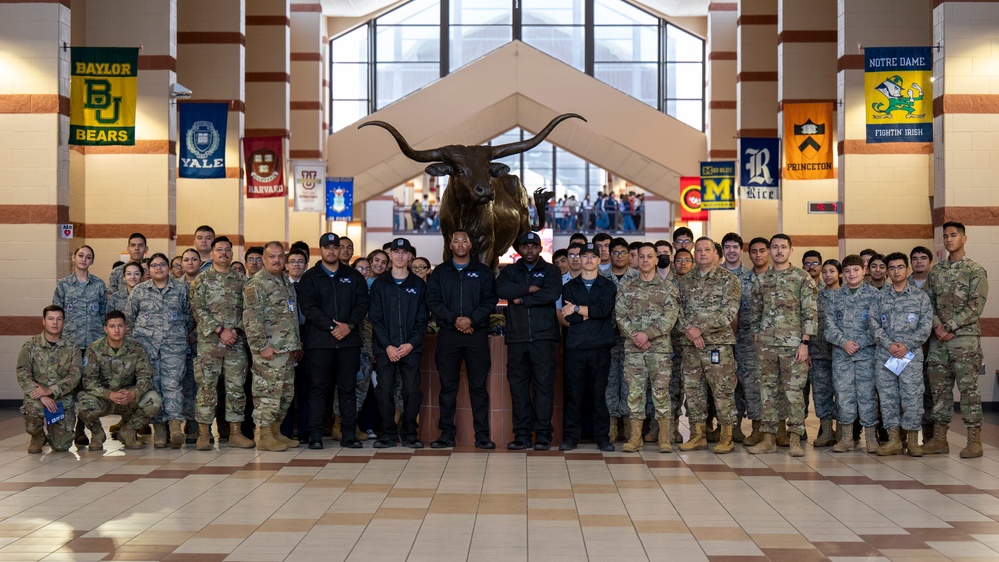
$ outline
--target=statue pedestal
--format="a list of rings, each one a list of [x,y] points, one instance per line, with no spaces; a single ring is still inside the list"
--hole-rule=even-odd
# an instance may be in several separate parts
[[[505,450],[506,444],[514,439],[512,424],[512,408],[508,381],[506,376],[507,360],[507,347],[503,336],[490,336],[488,340],[491,359],[491,367],[487,378],[490,406],[489,418],[491,437],[497,444],[497,450]],[[424,339],[420,370],[421,374],[421,387],[424,397],[420,412],[418,436],[427,446],[441,434],[438,425],[440,414],[439,402],[440,382],[435,360],[437,334],[427,334]],[[457,428],[456,445],[474,446],[475,440],[471,408],[469,400],[467,380],[463,365],[457,400],[455,423]],[[554,393],[553,430],[553,445],[557,447],[561,443],[563,410],[563,382],[561,345],[552,360],[556,362],[556,375]]]

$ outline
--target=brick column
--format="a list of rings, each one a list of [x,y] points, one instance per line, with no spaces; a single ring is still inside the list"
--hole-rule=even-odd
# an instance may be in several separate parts
[[[737,114],[736,71],[737,63],[736,22],[738,15],[738,3],[711,2],[708,7],[707,30],[708,28],[705,99],[707,106],[705,128],[709,160],[737,160],[736,133]],[[710,211],[705,234],[720,242],[725,233],[738,230],[738,211]]]

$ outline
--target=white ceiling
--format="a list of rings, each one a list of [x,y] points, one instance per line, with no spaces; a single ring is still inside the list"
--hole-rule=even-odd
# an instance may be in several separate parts
[[[340,17],[359,18],[379,11],[400,1],[401,0],[321,0],[324,15],[331,17]],[[680,17],[706,16],[710,0],[632,0],[634,4],[646,7],[651,10],[659,12],[667,16]]]

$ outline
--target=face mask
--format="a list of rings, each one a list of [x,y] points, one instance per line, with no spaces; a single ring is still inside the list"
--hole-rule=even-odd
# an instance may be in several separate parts
[[[657,264],[658,269],[668,269],[670,264],[670,258],[664,255],[658,257]]]

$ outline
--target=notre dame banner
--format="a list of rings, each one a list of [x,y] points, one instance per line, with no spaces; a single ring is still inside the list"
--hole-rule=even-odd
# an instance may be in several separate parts
[[[134,145],[138,59],[138,48],[73,47],[71,57],[70,135],[69,145]]]

